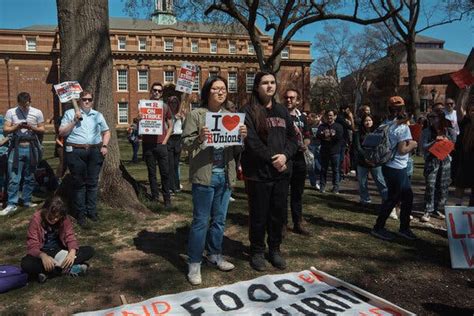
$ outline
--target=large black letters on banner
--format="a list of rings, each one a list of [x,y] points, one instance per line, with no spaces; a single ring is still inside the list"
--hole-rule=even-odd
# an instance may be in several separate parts
[[[316,316],[318,315],[308,310],[297,304],[291,304],[290,306],[297,310],[300,313],[307,316]]]
[[[305,292],[305,288],[302,286],[292,281],[287,279],[282,279],[284,280],[279,280],[275,282],[274,283],[277,288],[281,291],[285,293],[293,295],[297,295]],[[286,285],[286,284],[290,285],[294,288],[298,290],[295,292],[285,289],[284,285]]]
[[[300,301],[305,304],[309,307],[319,312],[324,313],[329,316],[336,316],[337,314],[333,312],[332,312],[328,310],[333,310],[338,312],[342,312],[346,310],[335,306],[327,305],[323,300],[316,297],[308,297],[310,298],[305,298]]]
[[[198,316],[204,314],[205,312],[205,311],[202,307],[196,308],[193,307],[193,304],[194,305],[201,302],[202,301],[198,298],[195,298],[183,304],[180,305],[187,311],[188,311],[190,315],[194,316]]]
[[[222,290],[217,292],[213,295],[213,299],[215,303],[220,309],[224,311],[228,311],[237,310],[243,307],[244,305],[240,298],[235,294],[231,292],[224,290]],[[227,306],[223,303],[221,298],[222,296],[227,296],[231,298],[234,302],[236,306],[234,307],[229,307]]]
[[[281,307],[280,307],[276,309],[277,312],[283,315],[290,315],[292,314],[288,312],[288,311]]]
[[[361,301],[357,300],[349,295],[348,295],[337,289],[332,289],[322,292],[324,293],[333,294],[338,296],[352,303],[357,304],[361,304]]]
[[[249,286],[248,291],[248,296],[251,301],[258,302],[270,302],[276,300],[278,297],[278,295],[272,292],[263,284],[253,284]],[[258,291],[256,290],[260,290],[266,293],[269,297],[266,299],[257,299],[255,296],[255,291]]]
[[[214,119],[215,125],[214,123],[214,128],[210,130],[213,131],[220,131],[220,129],[218,129],[218,119],[222,116],[220,115],[212,115],[212,116]]]
[[[330,295],[323,294],[319,294],[319,296],[338,305],[342,307],[342,308],[349,309],[351,308],[351,306],[335,298],[328,296]]]

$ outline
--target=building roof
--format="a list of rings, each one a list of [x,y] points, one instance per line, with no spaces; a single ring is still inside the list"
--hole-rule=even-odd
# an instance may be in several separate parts
[[[463,65],[465,62],[468,56],[463,54],[448,50],[444,49],[432,49],[416,48],[416,56],[417,64],[459,64]],[[400,60],[402,63],[406,63],[406,51],[403,51],[400,56]]]
[[[415,42],[418,43],[436,43],[443,44],[446,42],[443,40],[434,38],[426,36],[418,35],[416,35]]]

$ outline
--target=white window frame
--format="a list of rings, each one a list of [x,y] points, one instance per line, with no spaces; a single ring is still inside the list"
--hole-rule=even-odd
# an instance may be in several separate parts
[[[149,87],[149,81],[148,70],[146,69],[138,69],[137,72],[137,87],[138,91],[142,92],[143,91],[148,91]],[[147,76],[143,76],[144,73]]]
[[[117,49],[121,51],[127,50],[126,49],[126,36],[118,36]]]
[[[236,54],[237,52],[236,41],[229,41],[229,47],[228,45],[229,54]]]
[[[248,41],[247,44],[248,44],[247,49],[248,54],[252,55],[255,54],[255,50],[253,45],[252,42]]]
[[[290,50],[289,47],[286,47],[282,49],[281,54],[281,59],[289,59],[290,54]]]
[[[128,70],[126,69],[118,69],[117,72],[117,91],[128,91]],[[123,82],[123,72],[125,75],[125,82]],[[121,75],[122,72],[122,77]],[[122,82],[121,80],[122,78]],[[122,84],[122,88],[121,86]]]
[[[246,91],[247,93],[251,93],[252,92],[255,76],[255,72],[250,72],[246,73]]]
[[[175,72],[173,71],[164,71],[163,75],[164,81],[165,84],[170,83],[175,84]],[[167,73],[172,73],[172,81],[167,80]]]
[[[208,78],[209,77],[210,77],[214,75],[214,76],[218,76],[219,74],[219,72],[217,71],[210,71],[209,74]]]
[[[35,37],[26,37],[25,48],[26,46],[26,51],[37,51],[37,41]]]
[[[218,41],[216,40],[211,40],[210,43],[210,53],[213,54],[217,54],[218,52]]]
[[[174,50],[174,40],[172,39],[165,39],[164,42],[164,52],[173,52]],[[169,47],[170,42],[171,44]]]
[[[199,53],[199,41],[197,40],[191,40],[191,52],[194,53]]]
[[[200,90],[200,73],[198,72],[195,77],[193,84],[192,91],[195,92],[199,92]]]
[[[146,41],[147,41],[146,37],[138,37],[138,50],[141,51],[146,51]]]
[[[129,106],[128,102],[118,102],[117,105],[117,123],[120,124],[128,124],[129,122]],[[125,111],[126,111],[126,115],[121,115],[124,108],[122,108],[120,107],[124,105],[126,106]],[[126,121],[121,121],[121,118],[126,118]]]
[[[231,93],[237,93],[238,91],[238,81],[237,72],[229,72],[228,75],[228,92]],[[231,79],[232,76],[233,78],[235,74],[235,80],[234,82],[234,78]]]

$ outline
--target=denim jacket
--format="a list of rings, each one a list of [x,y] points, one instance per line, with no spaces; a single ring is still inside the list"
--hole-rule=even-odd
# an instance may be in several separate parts
[[[200,143],[199,138],[199,130],[205,126],[206,113],[208,112],[208,108],[198,108],[188,113],[188,114],[184,122],[182,137],[183,148],[188,151],[189,157],[189,178],[191,183],[210,186],[211,180],[213,164],[213,154],[214,148],[206,145],[205,143]],[[235,157],[237,157],[242,150],[242,146],[228,146],[224,148],[224,158],[226,175],[227,181],[230,186],[234,186],[236,182],[236,172]],[[228,112],[224,108],[221,112]]]

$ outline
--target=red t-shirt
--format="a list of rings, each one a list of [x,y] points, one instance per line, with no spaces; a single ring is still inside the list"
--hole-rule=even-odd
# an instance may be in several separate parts
[[[172,119],[171,112],[170,108],[165,104],[163,106],[164,115],[163,118],[163,133],[160,135],[142,135],[142,142],[145,143],[151,143],[162,144],[164,140],[167,133],[168,129],[167,121]]]

